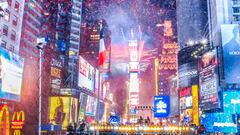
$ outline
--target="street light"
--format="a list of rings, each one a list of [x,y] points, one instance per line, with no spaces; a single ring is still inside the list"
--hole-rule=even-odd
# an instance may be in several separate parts
[[[43,48],[46,43],[46,39],[44,38],[39,38],[38,37],[36,46],[39,51],[39,58],[40,56],[39,61],[39,77],[40,75],[39,82],[39,115],[38,130],[38,135],[41,135],[41,113],[42,109],[41,111],[42,107],[42,60]]]

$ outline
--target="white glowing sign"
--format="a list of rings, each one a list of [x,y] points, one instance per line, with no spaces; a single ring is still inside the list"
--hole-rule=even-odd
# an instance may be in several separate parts
[[[139,85],[138,74],[136,73],[130,73],[130,81],[129,92],[139,92]]]
[[[135,46],[136,48],[137,44],[137,40],[129,40],[129,46],[133,46],[134,47]]]
[[[138,54],[137,50],[133,49],[135,50],[131,50],[130,53],[130,61],[138,61]]]

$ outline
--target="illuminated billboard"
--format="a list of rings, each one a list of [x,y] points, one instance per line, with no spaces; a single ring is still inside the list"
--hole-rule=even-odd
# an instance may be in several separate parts
[[[62,64],[61,60],[54,58],[52,58],[50,63],[51,67],[50,69],[50,73],[51,77],[50,75],[51,85],[52,91],[56,93],[60,93],[61,85],[62,85],[62,81],[61,76],[62,78],[62,74],[63,62]]]
[[[169,117],[170,111],[170,100],[169,96],[154,96],[154,117],[157,118],[165,118]]]
[[[95,116],[96,110],[97,109],[96,106],[97,108],[97,103],[95,98],[91,96],[88,96],[87,100],[85,113],[86,115]]]
[[[227,92],[223,92],[223,112],[217,113],[207,113],[202,115],[201,117],[201,121],[204,125],[205,126],[207,131],[209,132],[213,132],[232,133],[236,133],[238,132],[237,127],[237,117],[233,117],[236,115],[234,114],[240,114],[240,92],[238,91],[225,91]]]
[[[130,81],[129,92],[139,92],[139,84],[138,73],[130,73]]]
[[[240,45],[239,32],[239,28],[238,24],[223,24],[225,25],[221,25],[222,41],[223,54],[224,66],[224,70],[225,82],[228,84],[233,84],[240,83],[240,68],[238,67],[240,64]]]
[[[68,97],[50,97],[50,103],[49,110],[50,108],[49,114],[49,118],[51,123],[54,124],[58,125],[62,125],[62,128],[65,129],[67,128],[69,122],[77,122],[77,114],[78,100],[74,98]]]
[[[24,59],[19,56],[11,52],[9,52],[0,48],[0,98],[10,100],[19,101],[20,99],[21,90],[22,86],[23,71],[24,65]]]
[[[84,88],[92,92],[94,92],[94,83],[95,71],[94,67],[90,65],[87,61],[80,56],[79,59],[79,75],[78,86],[82,88]]]
[[[130,73],[130,77],[129,92],[129,102],[130,108],[138,105],[139,103],[139,84],[138,73]]]
[[[199,91],[200,95],[199,94],[200,100],[200,107],[204,110],[209,110],[219,108],[220,106],[218,100],[219,102],[218,93],[218,84],[217,69],[217,65],[216,50],[212,50],[207,52],[206,52],[199,61],[199,87],[200,87]]]
[[[186,87],[196,84],[198,84],[198,69],[197,62],[190,62],[185,64],[179,65],[178,70],[179,83],[179,87]]]

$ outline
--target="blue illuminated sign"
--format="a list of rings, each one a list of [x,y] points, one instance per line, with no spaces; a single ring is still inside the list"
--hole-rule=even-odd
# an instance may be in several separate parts
[[[201,121],[201,122],[206,128],[207,132],[213,132],[232,133],[237,133],[238,131],[237,117],[240,113],[240,92],[238,91],[225,91],[227,92],[223,92],[223,112],[215,113],[208,113],[204,114],[200,117]]]
[[[169,96],[155,96],[154,99],[154,117],[157,118],[165,118],[169,116],[170,112],[170,100]]]

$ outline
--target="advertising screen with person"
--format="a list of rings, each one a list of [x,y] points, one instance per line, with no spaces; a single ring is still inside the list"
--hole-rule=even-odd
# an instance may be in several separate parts
[[[240,82],[240,68],[238,67],[240,64],[240,45],[239,32],[239,28],[238,24],[223,24],[225,25],[221,25],[222,41],[223,54],[224,66],[224,74],[225,82],[228,84],[239,84]]]
[[[76,122],[77,120],[77,108],[78,102],[77,104],[77,99],[69,97],[50,97],[50,107],[49,115],[50,123],[58,125],[61,125],[63,129],[66,129],[70,121],[71,122]]]
[[[218,84],[217,69],[217,65],[216,50],[212,50],[207,52],[206,52],[199,61],[199,84],[200,88],[199,90],[200,96],[199,94],[200,100],[200,106],[203,110],[207,110],[219,108],[220,107],[218,95],[218,88],[219,90]]]

